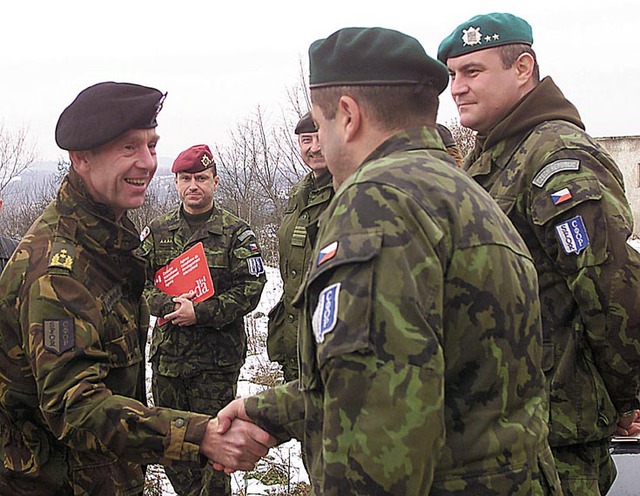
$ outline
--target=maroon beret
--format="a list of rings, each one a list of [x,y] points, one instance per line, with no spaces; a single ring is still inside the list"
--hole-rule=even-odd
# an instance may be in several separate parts
[[[200,145],[195,145],[180,153],[173,163],[172,170],[173,173],[184,172],[191,173],[195,173],[203,171],[215,165],[212,154],[208,146],[204,144],[198,144]]]
[[[65,150],[81,151],[94,149],[112,140],[131,129],[148,129],[157,127],[156,117],[161,109],[165,95],[157,89],[130,83],[120,83],[108,81],[96,84],[87,88],[78,94],[74,101],[62,112],[56,125],[55,138],[59,147]]]

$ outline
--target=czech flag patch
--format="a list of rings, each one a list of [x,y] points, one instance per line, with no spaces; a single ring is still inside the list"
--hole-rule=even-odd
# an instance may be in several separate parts
[[[317,260],[317,267],[324,263],[331,259],[336,255],[338,247],[338,241],[334,241],[325,247],[321,249],[318,255]]]
[[[566,201],[571,199],[572,197],[570,190],[568,188],[564,188],[552,194],[551,195],[552,200],[554,204],[554,205],[558,205]]]

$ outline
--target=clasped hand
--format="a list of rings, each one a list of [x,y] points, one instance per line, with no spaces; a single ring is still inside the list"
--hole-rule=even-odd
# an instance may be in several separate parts
[[[267,454],[269,449],[276,445],[276,440],[268,433],[252,423],[244,410],[244,403],[242,399],[236,399],[220,411],[217,418],[209,421],[203,440],[200,446],[200,452],[207,457],[215,470],[223,470],[227,475],[237,470],[252,470],[259,459]]]

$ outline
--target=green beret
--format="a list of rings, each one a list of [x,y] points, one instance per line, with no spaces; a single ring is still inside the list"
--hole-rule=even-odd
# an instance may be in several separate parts
[[[402,85],[431,84],[440,93],[447,87],[449,77],[447,67],[428,56],[420,43],[414,38],[400,32],[383,28],[358,28],[352,27],[339,30],[327,38],[315,41],[309,48],[310,74],[310,89],[334,86],[365,85]]]
[[[150,129],[157,126],[156,117],[161,109],[165,96],[157,89],[129,83],[104,82],[85,88],[60,115],[55,132],[56,142],[61,149],[78,151],[94,149],[132,129]]]
[[[296,126],[294,131],[296,135],[308,133],[317,133],[318,129],[315,122],[312,117],[311,112],[308,112],[300,119]]]
[[[508,13],[492,13],[490,14],[476,16],[458,26],[450,35],[441,42],[438,51],[438,59],[444,63],[449,59],[480,50],[508,44],[521,43],[532,45],[533,41],[532,28],[525,20]]]

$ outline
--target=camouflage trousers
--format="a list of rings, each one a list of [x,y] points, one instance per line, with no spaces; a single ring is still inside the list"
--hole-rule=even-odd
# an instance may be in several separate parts
[[[236,396],[239,371],[225,373],[206,371],[194,376],[186,378],[180,378],[161,376],[155,370],[152,379],[152,389],[155,405],[207,414],[214,416]],[[208,463],[204,468],[195,469],[177,466],[165,466],[165,472],[172,484],[177,494],[181,496],[218,496],[231,494],[230,477],[222,472],[213,470]]]
[[[564,496],[598,496],[607,494],[617,475],[617,471],[609,449],[610,445],[608,440],[600,441],[582,444],[557,447],[552,447],[558,473],[561,481]]]

